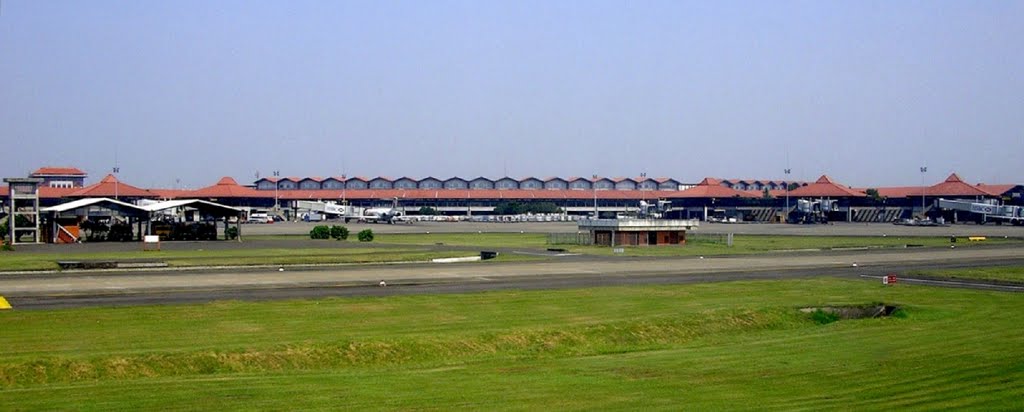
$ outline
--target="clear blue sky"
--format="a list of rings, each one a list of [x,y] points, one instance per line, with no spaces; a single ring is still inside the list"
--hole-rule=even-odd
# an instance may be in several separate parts
[[[0,4],[0,138],[5,149],[18,148],[0,163],[0,175],[20,176],[41,165],[77,165],[98,179],[118,162],[123,180],[146,187],[204,186],[227,174],[245,182],[276,169],[286,175],[491,176],[635,176],[642,172],[692,181],[708,176],[728,178],[782,178],[788,161],[794,179],[813,179],[823,173],[853,186],[919,185],[919,166],[927,164],[929,185],[955,170],[970,182],[1024,184],[1024,1],[751,1],[505,1],[67,1],[3,0]]]

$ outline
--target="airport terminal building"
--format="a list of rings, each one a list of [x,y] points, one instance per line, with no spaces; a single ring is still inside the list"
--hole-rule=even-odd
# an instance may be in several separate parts
[[[44,167],[29,176],[45,179],[39,190],[41,206],[50,206],[76,199],[101,196],[133,202],[147,200],[201,199],[241,208],[278,210],[287,218],[298,216],[297,202],[327,202],[367,208],[396,205],[414,216],[422,207],[448,216],[485,216],[493,214],[496,207],[512,202],[552,204],[565,215],[610,217],[638,212],[643,204],[661,204],[664,218],[766,222],[779,221],[793,212],[808,213],[829,221],[886,222],[922,214],[937,213],[937,199],[960,199],[973,202],[1024,204],[1024,186],[1017,184],[988,185],[967,183],[955,173],[931,186],[859,188],[848,187],[824,175],[812,182],[776,180],[706,178],[697,183],[666,177],[498,177],[360,177],[266,177],[244,186],[228,176],[211,185],[193,190],[150,188],[140,188],[121,181],[117,176],[108,175],[95,184],[84,185],[87,175],[79,169],[67,167]],[[0,196],[6,200],[7,188],[0,188]]]

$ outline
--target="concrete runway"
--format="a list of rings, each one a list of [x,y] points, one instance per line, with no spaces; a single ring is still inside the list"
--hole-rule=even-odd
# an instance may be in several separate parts
[[[504,289],[541,289],[611,285],[699,282],[746,279],[780,279],[827,275],[858,277],[862,275],[878,276],[891,272],[901,273],[913,269],[981,266],[999,264],[1024,264],[1024,249],[1016,246],[961,249],[927,249],[786,253],[746,256],[717,257],[653,258],[576,256],[541,262],[500,263],[359,265],[306,270],[250,270],[135,272],[103,274],[60,274],[11,276],[0,280],[0,295],[5,296],[16,309],[202,302],[224,299],[269,299],[416,293],[452,293]],[[387,287],[377,286],[381,279],[388,283]]]

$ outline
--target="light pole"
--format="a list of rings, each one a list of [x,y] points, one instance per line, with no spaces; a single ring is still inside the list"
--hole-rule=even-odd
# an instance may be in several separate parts
[[[116,201],[119,197],[119,180],[116,175],[119,173],[119,167],[115,166],[116,167],[113,167],[112,171],[115,176],[115,199]]]
[[[344,174],[341,175],[343,185],[342,190],[342,203],[343,205],[347,205],[346,195],[347,185],[347,176]]]
[[[647,218],[646,199],[645,184],[647,175],[645,171],[640,174],[641,179],[640,180],[640,190],[642,195],[641,208],[641,213],[644,218]]]
[[[272,174],[275,178],[275,201],[274,208],[276,212],[279,208],[279,200],[280,174],[280,170],[274,170]]]
[[[925,178],[925,174],[927,171],[927,166],[923,166],[919,168],[921,174],[922,188],[922,220],[925,216],[926,208],[926,202],[925,198],[926,194]]]
[[[599,215],[597,199],[597,189],[596,184],[598,176],[594,173],[592,176],[592,185],[594,204],[594,219],[598,219]]]
[[[789,196],[790,186],[789,177],[791,172],[791,168],[784,168],[784,172],[786,176],[784,183],[786,191],[786,204],[784,216],[784,220],[788,223],[789,211]]]

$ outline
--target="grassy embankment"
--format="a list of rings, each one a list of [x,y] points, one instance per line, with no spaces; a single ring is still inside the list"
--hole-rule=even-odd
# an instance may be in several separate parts
[[[1018,294],[899,285],[887,288],[872,282],[825,278],[796,281],[739,282],[676,286],[599,288],[595,289],[250,303],[226,302],[203,305],[1,312],[0,402],[8,410],[214,409],[219,410],[286,409],[472,409],[476,410],[799,409],[887,410],[940,409],[1024,409],[1024,360],[1019,356],[1024,340],[1017,314],[1024,313],[1024,296]],[[814,323],[797,307],[828,304],[860,304],[878,301],[901,304],[907,317]]]

